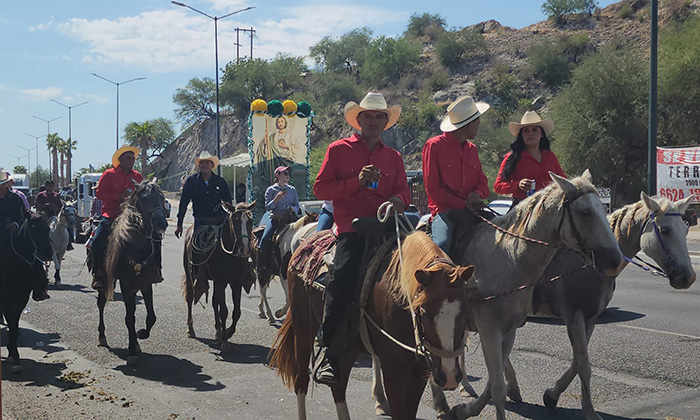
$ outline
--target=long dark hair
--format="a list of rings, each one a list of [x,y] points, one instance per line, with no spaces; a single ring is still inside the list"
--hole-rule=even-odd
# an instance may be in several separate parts
[[[515,172],[516,167],[521,157],[522,151],[526,149],[522,135],[522,127],[515,141],[511,143],[510,147],[512,151],[506,162],[502,173],[503,177],[502,179],[505,180],[509,179],[511,175]],[[541,137],[539,145],[539,150],[550,150],[550,142],[542,127],[537,126],[541,132]]]

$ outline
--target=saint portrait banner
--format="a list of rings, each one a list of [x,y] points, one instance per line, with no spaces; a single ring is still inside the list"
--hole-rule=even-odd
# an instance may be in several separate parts
[[[312,116],[310,105],[306,102],[295,103],[289,100],[282,102],[274,100],[267,103],[259,98],[251,103],[251,113],[248,120],[249,130],[248,148],[251,159],[251,164],[248,179],[248,188],[251,193],[251,199],[256,201],[256,220],[260,217],[264,211],[265,192],[268,187],[275,183],[274,170],[280,166],[291,166],[290,184],[296,188],[298,195],[302,200],[309,196],[310,191],[308,166],[310,138],[309,134]]]

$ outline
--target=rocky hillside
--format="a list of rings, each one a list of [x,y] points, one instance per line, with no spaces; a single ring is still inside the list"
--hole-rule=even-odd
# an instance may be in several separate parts
[[[543,21],[521,29],[507,27],[492,19],[470,27],[481,34],[486,42],[485,52],[466,58],[461,65],[448,71],[445,87],[434,92],[431,99],[438,105],[445,105],[461,95],[472,95],[493,104],[495,99],[487,87],[499,71],[515,76],[530,109],[545,109],[557,91],[534,78],[529,66],[528,51],[535,45],[546,42],[555,43],[582,34],[586,40],[583,50],[567,58],[574,63],[585,55],[613,42],[619,42],[625,45],[641,47],[640,52],[648,49],[650,25],[649,20],[649,0],[625,0],[596,11],[592,16],[570,15],[561,27],[550,21]],[[181,175],[195,171],[193,159],[198,152],[205,149],[215,152],[215,120],[208,120],[196,124],[181,134],[151,165],[151,170],[163,183],[166,190],[179,190]],[[433,45],[429,39],[424,39],[421,62],[411,72],[411,78],[383,91],[389,103],[396,103],[406,98],[416,99],[423,80],[431,77],[438,68],[445,69],[439,62]],[[346,136],[353,131],[344,122],[342,115],[343,104],[337,104],[336,109],[316,110],[319,115],[314,121],[311,143],[325,146],[328,141]],[[229,156],[246,151],[247,125],[231,116],[223,116],[221,120],[221,156]],[[425,139],[412,139],[398,127],[386,132],[385,143],[404,152],[407,169],[420,168],[420,146]],[[661,25],[682,13],[696,13],[700,7],[700,1],[668,0],[662,2],[659,13]],[[430,127],[430,132],[438,132],[436,123]]]

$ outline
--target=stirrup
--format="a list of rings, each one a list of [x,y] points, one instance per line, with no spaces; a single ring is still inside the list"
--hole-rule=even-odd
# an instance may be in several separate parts
[[[327,356],[328,351],[328,347],[322,347],[316,355],[314,367],[312,374],[313,380],[317,383],[330,386],[337,385],[339,382],[337,369],[335,369]]]

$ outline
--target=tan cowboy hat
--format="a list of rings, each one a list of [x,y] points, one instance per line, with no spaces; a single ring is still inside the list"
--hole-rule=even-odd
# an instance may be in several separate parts
[[[0,168],[0,185],[2,185],[12,180],[11,174],[4,170],[4,168]]]
[[[139,156],[140,150],[140,149],[136,147],[132,146],[125,145],[116,150],[112,157],[112,164],[115,168],[119,166],[119,157],[125,153],[130,152],[134,153],[135,157]]]
[[[384,97],[381,93],[369,92],[362,100],[359,105],[351,101],[346,104],[344,110],[346,121],[354,128],[358,130],[362,130],[357,121],[357,116],[364,111],[382,111],[386,113],[389,119],[389,120],[384,130],[386,130],[393,126],[397,121],[401,113],[401,107],[399,104],[388,108]]]
[[[443,119],[440,125],[441,132],[451,132],[465,126],[478,118],[490,108],[489,104],[482,102],[475,102],[471,96],[462,96],[447,107],[447,114]]]
[[[548,118],[542,120],[538,114],[534,111],[527,111],[523,116],[520,123],[513,122],[509,123],[509,130],[512,135],[517,137],[519,133],[520,129],[526,126],[538,126],[542,128],[547,136],[551,133],[554,128],[554,124],[552,119]]]
[[[215,156],[213,156],[207,151],[202,151],[199,156],[195,159],[195,165],[199,165],[200,161],[205,160],[211,161],[212,162],[214,166],[213,166],[212,170],[216,168],[219,164],[219,158]]]

